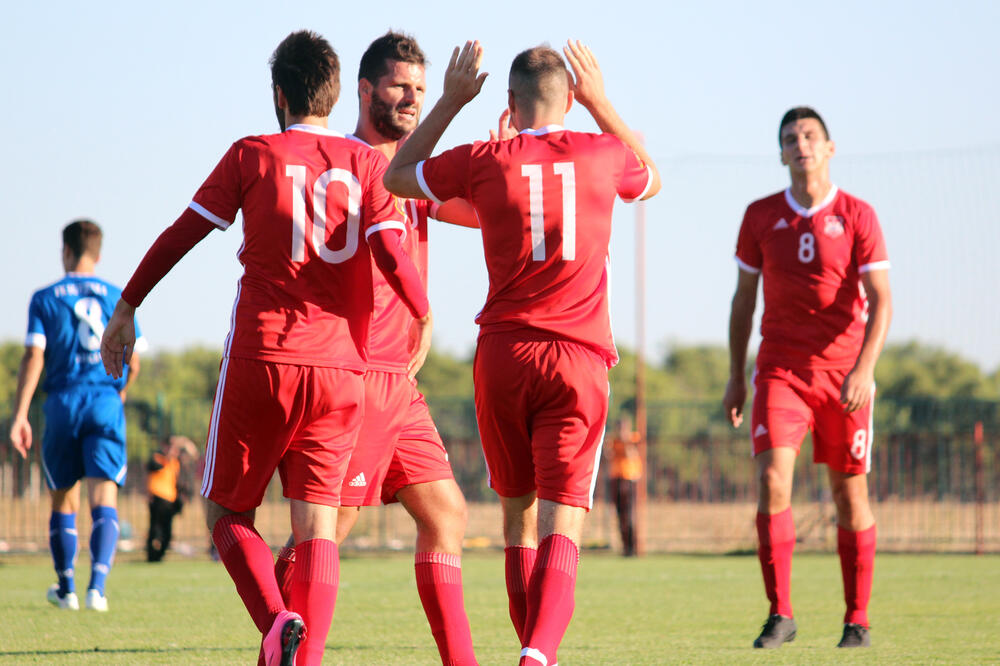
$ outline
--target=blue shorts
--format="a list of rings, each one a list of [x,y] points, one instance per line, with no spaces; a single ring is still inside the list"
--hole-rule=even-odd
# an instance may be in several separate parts
[[[48,486],[52,489],[67,489],[84,477],[108,479],[122,485],[126,477],[126,429],[123,403],[117,390],[110,386],[90,386],[83,388],[49,394],[44,406],[46,422],[42,444],[42,460]]]

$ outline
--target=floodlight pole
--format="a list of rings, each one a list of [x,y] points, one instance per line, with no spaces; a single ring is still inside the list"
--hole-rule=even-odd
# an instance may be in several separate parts
[[[639,201],[636,205],[635,234],[636,332],[635,369],[635,428],[638,452],[641,462],[641,475],[637,485],[635,517],[636,525],[636,547],[637,555],[642,555],[646,552],[647,500],[647,483],[648,477],[647,454],[647,433],[645,359],[646,296],[645,282],[645,201]]]

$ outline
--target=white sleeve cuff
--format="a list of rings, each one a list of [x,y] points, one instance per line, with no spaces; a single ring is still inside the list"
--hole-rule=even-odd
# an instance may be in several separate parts
[[[652,179],[653,175],[650,167],[647,164],[646,168],[647,176],[647,182],[643,190],[637,197],[630,199],[621,198],[624,203],[631,203],[638,200],[642,200],[648,192],[650,188],[652,183]]]
[[[443,202],[437,197],[431,191],[424,177],[423,170],[423,166],[426,160],[422,160],[416,164],[416,175],[420,188],[427,197],[437,205],[441,205]]]
[[[749,265],[743,262],[738,256],[734,258],[740,269],[752,274],[759,274],[762,269],[755,267]]]
[[[212,213],[201,205],[194,201],[189,204],[189,208],[190,208],[206,219],[214,224],[222,230],[226,230],[232,223]]]
[[[46,348],[47,337],[42,333],[28,333],[25,339],[25,347],[36,347],[43,350]]]
[[[365,235],[366,240],[370,238],[373,234],[383,230],[392,229],[399,230],[402,234],[402,240],[405,240],[407,233],[406,223],[399,221],[384,221],[373,225],[366,230]]]
[[[883,261],[879,261],[864,265],[860,266],[858,270],[860,274],[875,270],[886,270],[890,268],[890,263],[887,259]]]

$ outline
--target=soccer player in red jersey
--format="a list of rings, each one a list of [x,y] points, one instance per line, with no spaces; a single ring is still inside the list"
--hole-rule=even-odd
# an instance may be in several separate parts
[[[779,125],[781,160],[789,169],[791,187],[753,203],[746,210],[737,241],[738,280],[730,317],[730,377],[722,403],[734,427],[740,425],[747,392],[744,373],[759,279],[763,275],[764,309],[761,327],[762,339],[753,380],[755,389],[750,427],[759,485],[757,524],[760,558],[766,592],[771,603],[768,620],[753,646],[775,648],[795,637],[796,630],[790,599],[790,573],[795,534],[790,506],[794,463],[806,430],[813,432],[813,462],[826,464],[837,512],[838,542],[847,608],[840,647],[870,646],[867,606],[870,597],[876,536],[875,523],[868,499],[867,476],[871,462],[873,374],[891,319],[888,255],[876,214],[867,203],[840,190],[830,182],[829,163],[835,149],[822,118],[811,108],[797,106],[786,113]]]
[[[265,664],[320,664],[333,612],[339,576],[339,558],[334,536],[341,486],[360,426],[372,304],[372,256],[415,318],[414,349],[407,368],[419,367],[429,347],[430,312],[420,277],[400,245],[401,210],[380,182],[386,161],[375,149],[327,129],[327,118],[339,94],[339,59],[324,38],[303,30],[287,36],[271,57],[272,86],[281,133],[247,137],[234,143],[177,221],[152,245],[127,286],[105,331],[101,350],[107,372],[117,376],[134,343],[133,314],[145,296],[183,254],[215,228],[227,228],[242,209],[244,242],[237,257],[244,266],[225,347],[208,438],[203,486],[208,524],[219,553],[263,639]],[[280,595],[270,549],[254,528],[253,515],[276,468],[289,505],[297,558],[289,609]]]
[[[462,145],[430,159],[435,143],[460,109],[478,94],[487,75],[478,72],[483,52],[478,42],[470,42],[451,56],[441,99],[391,161],[384,181],[395,194],[440,202],[459,196],[473,204],[480,223],[489,278],[488,300],[477,318],[481,328],[474,366],[477,416],[492,487],[501,497],[510,614],[521,643],[521,664],[555,664],[558,646],[571,620],[582,527],[591,503],[608,405],[607,370],[617,359],[611,333],[607,297],[607,267],[612,208],[616,195],[628,201],[653,196],[659,189],[659,175],[645,151],[606,98],[598,63],[588,48],[573,41],[563,51],[575,74],[574,84],[560,55],[548,47],[531,48],[515,57],[510,70],[508,101],[510,122],[519,133],[503,140]],[[575,97],[591,114],[604,134],[570,132],[561,126]]]
[[[418,592],[444,665],[476,664],[463,598],[460,562],[466,519],[466,503],[452,472],[444,445],[432,420],[427,405],[407,367],[410,355],[407,334],[411,313],[378,271],[374,271],[374,306],[367,371],[365,375],[365,411],[358,441],[345,475],[337,526],[337,543],[342,543],[357,520],[360,507],[401,502],[417,525],[415,564]],[[362,56],[358,74],[359,119],[353,136],[391,159],[403,138],[417,126],[426,90],[424,54],[414,38],[391,31],[375,40]],[[405,220],[403,248],[417,266],[425,288],[427,279],[427,218],[432,217],[465,226],[475,226],[474,214],[469,204],[457,198],[439,206],[425,199],[404,201]],[[284,595],[289,588],[296,556],[289,543],[279,554],[275,572]]]

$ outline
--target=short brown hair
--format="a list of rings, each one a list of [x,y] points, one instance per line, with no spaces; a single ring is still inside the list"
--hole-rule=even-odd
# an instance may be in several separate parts
[[[372,42],[362,56],[359,67],[358,80],[364,79],[374,84],[389,71],[389,61],[397,61],[426,67],[426,56],[414,37],[390,30]]]
[[[96,260],[100,255],[103,234],[99,226],[91,220],[85,219],[78,219],[65,226],[62,233],[64,246],[70,250],[75,258],[79,259],[85,254]]]
[[[288,110],[291,115],[327,117],[340,95],[340,66],[338,56],[330,44],[321,36],[315,32],[303,30],[291,33],[277,47],[269,60],[273,86],[280,87],[288,104]]]
[[[568,87],[568,72],[561,56],[553,49],[544,44],[524,51],[517,55],[511,65],[509,77],[509,87],[516,100],[528,102],[559,103],[564,100]]]

